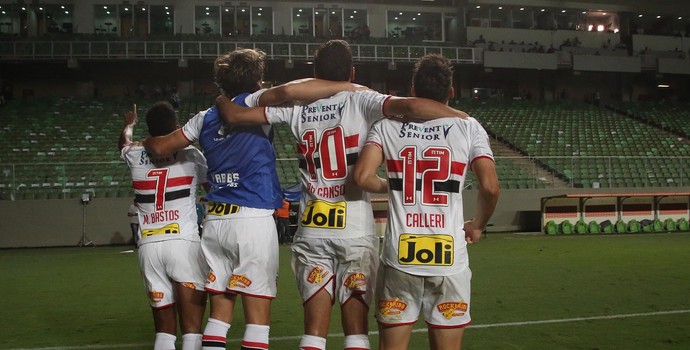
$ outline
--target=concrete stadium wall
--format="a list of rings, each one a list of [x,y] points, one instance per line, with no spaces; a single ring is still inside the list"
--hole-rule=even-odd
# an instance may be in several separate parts
[[[124,244],[129,240],[131,233],[126,213],[131,202],[131,198],[95,198],[84,208],[79,200],[44,200],[4,201],[0,202],[0,248],[66,246],[76,246],[81,239],[83,227],[89,239],[97,245],[107,245]],[[519,231],[540,231],[540,198],[567,193],[588,193],[673,192],[690,191],[690,187],[671,189],[667,188],[653,189],[603,189],[599,190],[561,189],[503,190],[496,210],[491,220],[493,226],[488,228],[488,232]],[[465,218],[471,218],[474,214],[477,191],[465,191]],[[86,209],[86,219],[84,222],[84,209]]]

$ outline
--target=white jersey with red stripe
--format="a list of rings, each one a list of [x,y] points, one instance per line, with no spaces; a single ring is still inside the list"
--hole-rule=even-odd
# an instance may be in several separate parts
[[[266,109],[266,116],[269,123],[273,124],[283,122],[289,124],[294,136],[297,140],[299,164],[301,174],[302,190],[298,236],[317,238],[351,238],[375,234],[373,216],[369,194],[357,187],[352,180],[352,169],[364,144],[367,131],[372,124],[383,117],[383,105],[389,96],[373,91],[358,91],[356,92],[342,92],[306,105],[299,105],[287,107],[270,107]]]
[[[467,172],[474,160],[481,158],[493,159],[487,134],[475,118],[444,118],[422,123],[404,123],[391,120],[383,120],[372,127],[366,144],[375,144],[382,148],[386,164],[389,186],[389,216],[382,256],[382,263],[411,274],[422,276],[445,276],[455,274],[468,266],[468,258],[464,236],[462,192]]]
[[[139,208],[139,245],[147,243],[171,239],[182,239],[192,241],[200,241],[197,224],[196,203],[196,191],[198,182],[205,182],[207,168],[204,156],[195,148],[190,146],[176,152],[171,155],[156,159],[151,159],[143,146],[125,146],[121,152],[121,157],[130,167],[135,195],[135,199]]]

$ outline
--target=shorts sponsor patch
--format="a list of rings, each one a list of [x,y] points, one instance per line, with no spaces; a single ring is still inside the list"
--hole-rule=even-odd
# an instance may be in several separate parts
[[[358,272],[348,276],[344,283],[344,286],[350,289],[357,289],[366,285],[366,277],[363,273],[359,272]]]
[[[181,282],[181,285],[187,288],[192,289],[196,289],[196,287],[194,283],[187,282],[183,282],[182,284]]]
[[[407,308],[408,304],[398,298],[393,299],[395,300],[378,300],[379,314],[383,317],[387,317],[401,314],[406,308]]]
[[[331,229],[344,229],[346,225],[347,206],[345,201],[337,202],[333,203],[321,200],[310,200],[307,204],[302,216],[301,221],[302,226],[307,227]]]
[[[439,304],[436,307],[439,312],[442,313],[445,318],[450,320],[454,317],[464,316],[468,309],[468,304],[463,301],[458,302],[447,302]]]
[[[325,278],[329,275],[329,272],[317,266],[312,269],[309,274],[307,278],[307,282],[314,284],[319,284],[323,282]]]
[[[164,297],[164,292],[156,291],[152,291],[149,293],[149,297],[152,302],[157,303],[162,301]]]
[[[449,235],[433,234],[435,235],[402,234],[399,239],[398,254],[398,262],[403,265],[416,265],[439,266],[452,266],[454,261],[454,244],[453,237]]]
[[[206,283],[208,284],[212,283],[216,281],[216,277],[214,273],[211,271],[210,270],[207,276]]]
[[[178,234],[180,233],[180,229],[179,224],[175,223],[171,223],[160,228],[148,229],[143,229],[142,232],[142,237],[147,237],[156,235],[169,234]]]
[[[252,283],[252,281],[244,275],[237,275],[233,274],[230,279],[228,286],[228,288],[245,288],[249,287]]]

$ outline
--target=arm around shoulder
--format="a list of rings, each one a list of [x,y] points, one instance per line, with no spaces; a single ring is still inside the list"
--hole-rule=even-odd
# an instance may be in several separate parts
[[[383,161],[383,153],[379,145],[368,143],[363,149],[358,158],[356,165],[355,165],[353,177],[355,182],[358,186],[366,191],[373,193],[386,193],[388,190],[388,181],[379,177],[376,173],[378,168]]]
[[[153,154],[160,155],[169,154],[186,147],[192,143],[184,136],[182,129],[178,129],[164,136],[149,137],[142,142],[146,150]]]
[[[384,105],[384,115],[389,116],[396,116],[403,115],[424,120],[428,120],[446,117],[468,118],[467,113],[455,109],[445,104],[425,98],[405,97],[399,97],[391,96]]]

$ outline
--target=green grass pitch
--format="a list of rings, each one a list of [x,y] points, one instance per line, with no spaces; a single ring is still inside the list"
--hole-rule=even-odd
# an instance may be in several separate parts
[[[469,248],[473,274],[472,305],[473,324],[466,331],[463,349],[690,349],[690,233],[659,234],[558,236],[507,234],[494,234]],[[120,254],[126,247],[67,248],[0,250],[0,279],[3,283],[0,295],[0,349],[150,349],[153,338],[152,320],[137,267],[136,254]],[[282,245],[278,297],[272,305],[271,349],[296,349],[302,332],[302,310],[289,263],[289,247]],[[342,349],[343,340],[337,310],[333,315],[327,349]],[[238,349],[243,330],[242,308],[236,308],[238,314],[229,334],[229,349]],[[427,340],[424,322],[419,320],[409,349],[427,349]],[[372,349],[377,347],[377,335],[371,333]],[[372,318],[370,329],[375,333],[376,325]]]

